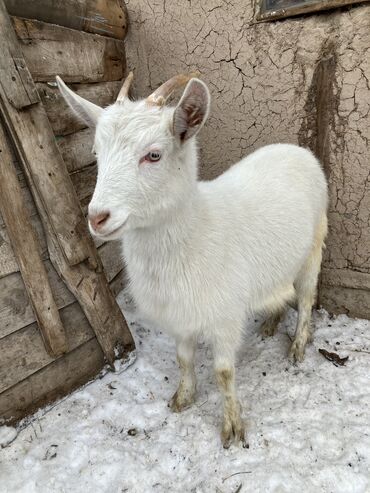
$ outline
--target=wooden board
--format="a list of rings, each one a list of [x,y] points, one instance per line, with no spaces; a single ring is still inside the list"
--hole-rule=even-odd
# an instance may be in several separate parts
[[[0,393],[22,380],[39,369],[45,366],[55,359],[46,352],[36,323],[34,323],[15,332],[0,340],[1,346],[0,371]],[[67,338],[68,350],[72,350],[95,336],[88,322],[79,305],[76,302],[59,311],[64,326]]]
[[[87,207],[92,195],[95,186],[96,178],[96,166],[92,165],[71,175],[72,182],[84,214],[87,214]],[[32,197],[27,187],[27,184],[21,171],[19,177],[25,204],[30,216],[31,222],[37,236],[41,252],[42,259],[45,260],[49,258],[45,234]],[[0,279],[3,277],[19,270],[4,223],[0,214]],[[96,246],[102,243],[95,240]]]
[[[45,108],[46,112],[55,135],[60,136],[70,134],[82,129],[87,125],[74,114],[65,101],[57,87],[55,82],[42,83],[38,82],[36,85],[38,92]],[[106,107],[114,102],[122,85],[121,81],[106,82],[85,84],[69,84],[72,90],[81,96],[102,107]]]
[[[55,76],[59,75],[65,82],[94,82],[119,80],[123,78],[126,66],[124,42],[119,40],[104,37],[37,21],[18,18],[13,18],[14,27],[19,40],[26,63],[34,81],[55,81]]]
[[[12,333],[32,323],[36,320],[30,303],[26,293],[24,284],[21,275],[16,272],[0,280],[0,355],[2,351],[2,339]],[[120,249],[118,243],[107,243],[99,248],[99,253],[108,281],[112,281],[122,269],[122,265]],[[76,299],[67,288],[62,280],[57,273],[48,259],[45,264],[52,292],[56,305],[60,309],[73,303]]]
[[[25,379],[20,381],[0,394],[0,424],[2,419],[13,423],[36,410],[40,407],[65,395],[95,376],[104,365],[104,356],[95,336],[65,355],[38,369]],[[111,287],[113,294],[117,294],[125,283],[123,270],[112,281]]]
[[[62,136],[57,139],[57,143],[64,161],[69,172],[70,173],[84,168],[96,162],[96,158],[92,152],[92,149],[94,141],[94,130],[88,128],[84,129],[66,136]]]
[[[17,174],[12,162],[12,155],[9,149],[9,143],[0,123],[0,151],[1,155],[0,178],[0,209],[10,237],[12,248],[16,258],[28,296],[28,300],[42,336],[46,350],[53,356],[58,356],[67,351],[67,345],[64,330],[50,286],[46,270],[44,266],[36,236],[31,224],[30,219],[24,204]]]
[[[47,366],[34,373],[24,380],[16,384],[4,392],[0,394],[0,422],[3,420],[9,424],[15,423],[25,416],[67,394],[94,377],[102,368],[104,364],[104,357],[100,347],[96,339],[92,338],[64,356],[52,362]]]
[[[19,271],[19,267],[5,226],[2,222],[2,219],[0,215],[0,282],[3,277]],[[39,218],[36,214],[30,217],[30,222],[35,232],[38,239],[40,254],[42,259],[44,260],[48,258],[48,252],[44,232]]]
[[[15,332],[0,340],[1,357],[0,362],[0,394],[9,388],[15,385],[46,366],[56,359],[49,355],[45,350],[36,324],[34,323]],[[73,303],[60,310],[61,318],[66,331],[69,352],[89,340],[95,337],[90,325],[77,302]],[[112,291],[115,295],[121,287],[124,277],[122,270],[116,276],[112,282]]]
[[[78,200],[86,202],[87,191],[85,187],[89,186],[89,193],[92,195],[95,186],[96,170],[96,166],[94,161],[83,169],[79,168],[80,164],[76,155],[75,157],[73,150],[69,145],[64,145],[63,154],[65,155],[69,165],[77,168],[71,173],[70,177],[71,181],[74,186]],[[35,217],[38,213],[31,193],[28,187],[28,184],[21,169],[19,168],[19,164],[15,162],[24,202],[31,220],[35,220],[34,228],[38,231],[39,227],[37,226]],[[5,231],[3,232],[5,228],[3,219],[0,213],[0,233],[4,239],[8,237]],[[90,161],[87,150],[88,146],[86,146],[86,152],[85,157],[81,157],[87,161]],[[90,158],[94,158],[90,152]],[[1,276],[1,268],[0,270],[0,278]]]
[[[14,31],[8,21],[9,19],[3,1],[4,0],[0,0],[0,7],[1,55],[0,58],[0,81],[7,98],[12,105],[19,109],[35,103],[39,101],[39,97],[28,69],[23,58],[22,52],[17,42]]]
[[[97,262],[98,268],[93,270],[85,263],[81,263],[72,267],[67,263],[57,246],[56,242],[48,230],[48,242],[50,258],[54,266],[70,290],[79,302],[94,331],[108,362],[113,368],[114,360],[125,358],[135,347],[135,343],[120,309],[110,290],[104,273],[100,266],[100,259],[96,255],[93,260]]]
[[[0,279],[3,277],[8,275],[19,270],[19,267],[17,262],[8,236],[6,230],[5,225],[2,227],[0,227]],[[0,220],[2,220],[1,215],[0,216]]]
[[[64,255],[70,264],[76,264],[92,256],[93,244],[76,194],[71,183],[68,173],[57,146],[44,109],[40,103],[27,108],[21,112],[12,107],[0,89],[0,107],[5,118],[7,127],[20,159],[24,164],[24,169],[27,175],[27,180],[33,192],[37,193],[44,208],[48,222],[51,226]]]
[[[80,198],[81,207],[86,214],[87,212],[87,207],[91,199],[92,194],[95,186],[97,169],[96,165],[90,166],[80,171],[71,174],[71,179],[74,186]]]
[[[124,39],[127,31],[127,15],[122,1],[118,0],[9,0],[5,0],[5,4],[9,13],[14,16],[37,20],[66,27],[120,39]]]

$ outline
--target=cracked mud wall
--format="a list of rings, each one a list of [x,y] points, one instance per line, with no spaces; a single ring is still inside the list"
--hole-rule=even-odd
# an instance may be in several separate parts
[[[321,278],[320,302],[330,310],[370,318],[370,121],[370,4],[316,15],[259,24],[255,22],[256,5],[250,1],[230,0],[126,0],[130,23],[127,45],[128,66],[135,71],[134,96],[144,96],[175,73],[199,70],[212,92],[212,107],[209,120],[200,137],[201,177],[205,179],[214,178],[243,156],[263,145],[276,142],[293,142],[311,148],[322,162],[330,184],[329,233]]]

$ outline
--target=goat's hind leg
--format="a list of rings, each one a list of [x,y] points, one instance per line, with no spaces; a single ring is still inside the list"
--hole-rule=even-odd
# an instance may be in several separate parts
[[[312,337],[310,324],[311,320],[312,308],[315,301],[318,279],[322,258],[322,252],[327,231],[327,220],[326,215],[324,215],[316,233],[315,240],[312,250],[298,276],[294,284],[297,294],[298,316],[297,326],[295,336],[290,350],[289,357],[292,361],[302,362],[304,358],[306,344],[311,341]]]
[[[286,309],[281,309],[269,315],[266,319],[262,324],[260,328],[261,334],[263,338],[269,337],[274,335],[275,334],[279,324],[282,320],[284,317]]]
[[[180,382],[177,390],[169,403],[170,408],[175,412],[180,412],[193,404],[195,399],[196,385],[195,369],[194,369],[196,345],[196,337],[188,337],[188,338],[177,339],[177,358],[180,369]]]

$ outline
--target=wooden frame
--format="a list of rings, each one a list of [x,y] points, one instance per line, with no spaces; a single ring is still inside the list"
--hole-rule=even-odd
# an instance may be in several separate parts
[[[370,0],[260,0],[260,8],[257,17],[257,21],[263,22],[266,21],[282,19],[295,16],[323,11],[332,9],[370,1]]]

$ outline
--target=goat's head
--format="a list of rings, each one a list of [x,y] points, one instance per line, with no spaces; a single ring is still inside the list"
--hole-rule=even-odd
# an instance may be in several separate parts
[[[94,151],[97,157],[98,169],[97,183],[89,208],[89,221],[90,231],[97,236],[107,240],[120,238],[124,231],[135,228],[149,226],[169,215],[174,208],[179,207],[188,199],[196,179],[197,167],[195,136],[204,123],[208,115],[210,96],[206,85],[198,79],[190,76],[176,76],[165,83],[145,100],[131,101],[128,96],[129,87],[132,77],[131,72],[125,82],[115,103],[104,109],[82,98],[67,87],[61,79],[57,77],[58,86],[67,103],[88,125],[96,129],[95,134]],[[176,107],[165,106],[166,100],[176,88],[187,84],[179,103]]]

